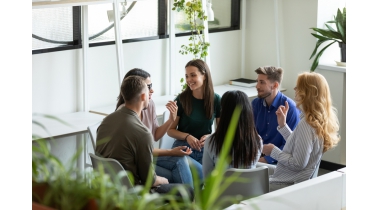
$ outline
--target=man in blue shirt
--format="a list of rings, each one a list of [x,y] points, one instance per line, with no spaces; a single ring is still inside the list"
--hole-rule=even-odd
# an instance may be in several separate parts
[[[275,113],[280,105],[285,105],[285,101],[287,101],[289,105],[289,110],[287,116],[286,123],[293,131],[299,122],[300,111],[297,109],[294,101],[280,92],[279,90],[282,77],[283,69],[270,66],[260,67],[254,71],[258,74],[256,88],[259,96],[252,101],[253,113],[256,128],[259,134],[262,138],[264,144],[272,143],[273,144],[282,150],[286,142],[282,135],[277,130],[278,123],[276,113]],[[260,162],[272,164],[276,164],[278,161],[268,156],[263,156],[258,160]]]

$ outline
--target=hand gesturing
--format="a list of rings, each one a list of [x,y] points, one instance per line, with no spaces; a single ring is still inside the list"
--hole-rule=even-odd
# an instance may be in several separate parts
[[[176,101],[169,101],[166,105],[166,107],[169,111],[170,112],[170,116],[169,119],[171,119],[173,123],[175,121],[177,114],[178,107],[176,103]]]
[[[286,123],[286,119],[287,113],[289,109],[289,106],[287,101],[285,101],[285,106],[281,105],[276,112],[277,118],[278,123],[280,127],[283,127]]]

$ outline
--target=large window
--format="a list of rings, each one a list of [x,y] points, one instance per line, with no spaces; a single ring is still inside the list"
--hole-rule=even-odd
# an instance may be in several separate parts
[[[209,31],[213,29],[222,29],[231,28],[236,23],[232,23],[231,17],[233,1],[229,0],[214,0],[212,3],[212,9],[214,13],[214,20],[212,21],[208,21],[208,23]],[[190,25],[188,24],[188,20],[186,19],[186,15],[182,10],[181,12],[177,12],[176,17],[176,21],[175,25],[176,33],[190,32]]]
[[[32,41],[32,49],[39,49],[52,48],[62,46],[66,46],[73,41],[73,9],[70,7],[65,7],[61,8],[34,9],[32,9],[32,32],[33,36]]]
[[[148,37],[157,36],[158,32],[158,1],[141,1],[134,4],[130,2],[125,6],[125,10],[131,9],[130,11],[126,16],[122,16],[120,23],[121,27],[121,38],[126,39]],[[113,22],[109,21],[107,13],[107,10],[112,12],[112,4],[99,4],[97,5],[90,5],[89,8],[89,27],[88,27],[90,39],[90,43],[97,43],[107,41],[115,41],[115,35],[113,26]]]
[[[32,53],[34,54],[64,50],[81,48],[81,30],[81,7],[64,7],[60,8],[32,9]],[[124,9],[129,12],[125,17],[121,16],[121,35],[123,42],[140,41],[164,38],[168,38],[168,20],[167,13],[173,7],[169,4],[169,0],[157,0],[155,1],[148,1],[128,2]],[[107,11],[112,11],[112,4],[88,5],[88,27],[90,47],[113,44],[115,43],[114,25],[108,18]],[[214,0],[211,5],[215,15],[215,21],[209,21],[209,33],[239,29],[240,19],[240,0]],[[183,26],[186,20],[182,13],[178,13],[176,21],[176,34],[181,36],[190,34],[188,29]],[[120,11],[124,7],[120,5]]]

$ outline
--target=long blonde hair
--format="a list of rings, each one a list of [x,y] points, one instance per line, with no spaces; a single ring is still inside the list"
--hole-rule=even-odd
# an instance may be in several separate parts
[[[339,127],[339,122],[337,116],[337,111],[335,107],[333,107],[332,102],[329,86],[325,78],[321,74],[313,72],[306,72],[299,75],[297,80],[296,93],[296,104],[298,108],[302,110],[305,116],[306,122],[310,125],[316,130],[316,134],[323,140],[323,152],[325,152],[332,148],[336,146],[340,140],[340,137],[338,133]]]

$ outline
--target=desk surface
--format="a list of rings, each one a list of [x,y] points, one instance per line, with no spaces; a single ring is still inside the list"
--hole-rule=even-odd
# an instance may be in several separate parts
[[[251,88],[245,87],[226,84],[225,85],[221,85],[217,86],[214,87],[214,92],[220,95],[221,96],[226,92],[232,90],[239,90],[245,92],[248,96],[249,98],[256,97],[257,97],[257,91],[255,87],[249,87]],[[173,100],[176,96],[173,95],[155,96],[153,94],[152,99],[153,99],[156,106],[156,112],[157,116],[162,116],[165,111],[167,110],[165,106],[166,104],[169,100]],[[105,116],[115,111],[115,108],[116,104],[114,105],[109,106],[94,108],[89,111],[89,112]],[[281,91],[282,92],[286,91],[286,89],[282,88]]]
[[[78,112],[74,113],[58,115],[53,116],[57,118],[68,124],[68,125],[64,124],[61,122],[54,119],[47,118],[42,116],[32,116],[32,120],[41,124],[46,128],[46,130],[34,123],[32,125],[32,131],[33,135],[37,135],[42,138],[56,137],[60,137],[68,135],[78,134],[82,133],[87,132],[87,127],[100,121],[103,120],[104,116],[90,113],[86,112]]]

